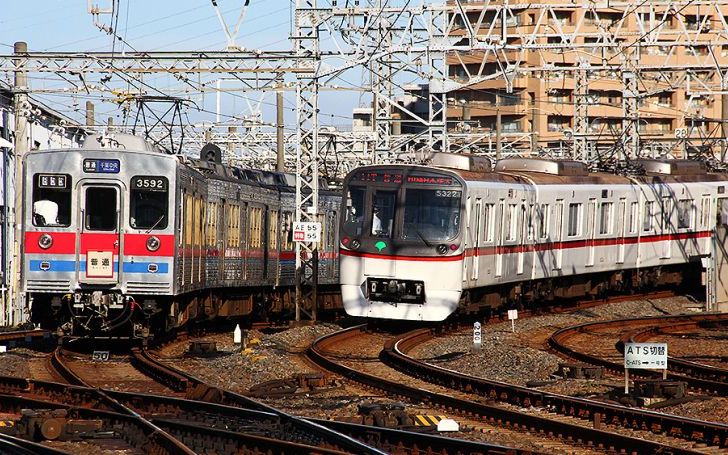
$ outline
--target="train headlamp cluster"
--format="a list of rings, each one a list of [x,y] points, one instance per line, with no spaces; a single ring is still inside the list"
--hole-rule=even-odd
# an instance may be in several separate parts
[[[448,245],[444,244],[439,244],[438,246],[437,244],[436,250],[439,254],[443,255],[448,253],[449,249]]]
[[[147,249],[151,252],[155,252],[156,251],[160,248],[161,244],[161,242],[158,237],[154,236],[152,236],[147,239],[146,245]]]
[[[47,249],[51,247],[53,243],[53,240],[50,234],[44,234],[39,237],[38,242],[39,247],[43,249]]]

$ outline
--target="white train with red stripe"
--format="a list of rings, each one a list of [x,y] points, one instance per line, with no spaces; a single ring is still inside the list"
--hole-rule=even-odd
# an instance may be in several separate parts
[[[287,311],[293,301],[295,272],[292,224],[295,215],[292,176],[223,166],[218,147],[203,148],[204,160],[193,160],[159,151],[139,138],[119,134],[115,139],[90,136],[81,149],[30,151],[24,157],[23,286],[32,303],[32,320],[67,333],[101,336],[133,335],[145,336],[149,329],[168,329],[198,318],[247,316],[255,311],[261,316]],[[338,279],[336,240],[340,194],[323,190],[319,209],[324,235],[319,248],[320,302],[325,309],[340,304],[336,295]]]
[[[637,163],[644,172],[629,176],[589,172],[582,162],[535,159],[507,159],[499,161],[492,171],[487,160],[463,155],[436,154],[429,166],[409,165],[381,165],[359,168],[348,175],[345,181],[340,240],[340,266],[342,297],[345,310],[349,315],[402,320],[441,321],[457,310],[505,309],[560,297],[594,296],[700,280],[701,260],[711,253],[711,236],[723,206],[728,175],[709,173],[700,162],[668,160],[644,160]]]

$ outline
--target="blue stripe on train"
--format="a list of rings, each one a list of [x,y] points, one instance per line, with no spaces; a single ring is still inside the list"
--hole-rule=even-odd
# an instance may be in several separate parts
[[[78,264],[80,272],[86,272],[86,263],[82,260],[79,265],[76,260],[53,260],[49,261],[33,260],[29,260],[29,268],[31,272],[75,272]],[[169,272],[169,263],[137,262],[123,262],[123,271],[126,273],[148,273],[165,274]],[[150,272],[148,268],[150,264],[156,264],[158,268],[156,272]],[[41,269],[41,263],[46,262],[50,267],[46,270]],[[114,261],[114,271],[118,273],[118,261]]]

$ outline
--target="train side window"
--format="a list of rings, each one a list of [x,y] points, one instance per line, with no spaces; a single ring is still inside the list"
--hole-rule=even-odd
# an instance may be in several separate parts
[[[710,220],[710,205],[711,199],[709,195],[704,195],[701,200],[701,228],[705,229],[709,228]]]
[[[693,200],[687,199],[683,199],[678,201],[677,215],[678,215],[677,227],[680,229],[688,229],[692,227]]]
[[[629,216],[629,224],[628,222],[629,229],[629,233],[633,234],[637,232],[638,226],[638,212],[639,202],[631,202]]]
[[[516,236],[518,231],[518,206],[515,204],[508,204],[507,221],[507,232],[506,241],[512,241],[516,240]]]
[[[600,207],[600,217],[599,234],[612,234],[613,216],[613,202],[603,202]]]
[[[66,174],[55,175],[43,174],[35,174],[34,178],[33,193],[33,210],[32,221],[34,226],[43,227],[66,227],[70,226],[72,209],[72,181],[70,175]]]
[[[581,222],[582,214],[581,216],[582,208],[583,204],[579,203],[569,203],[569,212],[568,227],[567,236],[577,236],[581,234]]]
[[[671,221],[672,209],[672,199],[669,197],[662,197],[662,216],[660,219],[660,228],[665,230],[669,229],[672,225]]]
[[[285,211],[282,216],[282,237],[281,235],[282,250],[293,250],[293,242],[292,217],[292,213]]]
[[[251,248],[260,248],[262,242],[261,241],[262,234],[261,230],[262,218],[262,208],[258,207],[251,207],[249,213],[249,223],[250,245]]]
[[[218,204],[215,202],[207,202],[207,221],[205,229],[206,229],[206,241],[208,246],[214,246],[217,241],[217,220],[218,212],[217,208]]]
[[[130,182],[130,205],[129,224],[134,229],[157,230],[161,230],[166,228],[168,223],[168,188],[169,186],[167,178],[159,176],[133,176]]]
[[[193,210],[193,197],[189,194],[184,194],[185,216],[184,224],[185,238],[185,245],[191,246],[193,242],[193,234],[194,226],[193,221],[194,217]]]
[[[278,218],[278,210],[273,210],[269,212],[269,239],[268,241],[270,250],[277,250],[278,246],[278,229],[279,225]]]
[[[544,239],[548,237],[548,228],[550,219],[550,208],[549,204],[541,204],[537,206],[539,211],[538,216],[538,223],[539,221],[538,230],[538,235],[540,239]]]
[[[484,209],[484,223],[485,241],[490,242],[494,242],[495,210],[495,204],[485,204]]]
[[[652,230],[652,226],[654,213],[654,201],[646,201],[644,205],[643,224],[643,231],[647,232]]]

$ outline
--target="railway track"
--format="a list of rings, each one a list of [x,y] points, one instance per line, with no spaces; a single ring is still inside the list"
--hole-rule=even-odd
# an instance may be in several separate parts
[[[533,451],[515,449],[501,445],[459,440],[420,433],[317,419],[300,419],[236,393],[209,386],[197,378],[162,364],[144,350],[134,350],[133,355],[138,366],[175,390],[186,390],[189,395],[207,402],[212,401],[225,405],[236,412],[242,407],[268,413],[277,416],[284,421],[292,419],[301,422],[305,431],[333,431],[340,435],[346,435],[353,440],[360,440],[362,444],[389,453],[428,453],[459,454],[469,453],[496,454],[537,454]],[[361,449],[352,448],[353,453],[364,453]]]
[[[488,422],[496,422],[504,426],[563,439],[578,445],[635,454],[662,453],[684,454],[700,453],[689,448],[672,447],[638,438],[595,429],[584,426],[525,413],[471,399],[461,398],[429,391],[384,379],[350,368],[326,354],[328,348],[342,342],[347,338],[363,334],[365,327],[359,326],[317,339],[308,354],[316,363],[329,370],[360,383],[415,402],[423,402],[467,415],[479,417]],[[431,332],[423,329],[411,332],[387,343],[381,356],[391,367],[429,382],[438,384],[470,394],[482,395],[490,400],[499,400],[523,407],[539,406],[568,415],[611,423],[624,422],[626,427],[647,429],[657,432],[668,432],[673,430],[667,423],[671,420],[660,413],[635,411],[621,406],[615,406],[541,392],[497,382],[478,379],[422,363],[405,355],[407,349],[433,336]],[[728,444],[724,426],[716,426],[703,422],[703,426],[689,419],[684,419],[681,435],[690,441],[724,447]],[[690,424],[694,425],[688,429],[684,426]]]
[[[728,315],[722,314],[701,314],[620,319],[609,321],[593,322],[576,325],[558,330],[549,339],[549,344],[554,350],[571,358],[594,365],[599,365],[611,371],[621,374],[624,370],[624,364],[606,359],[600,356],[577,349],[569,344],[569,340],[584,333],[590,333],[602,330],[618,330],[623,333],[627,329],[627,334],[620,337],[617,348],[630,338],[641,339],[647,339],[660,331],[660,327],[697,327],[702,324],[713,323],[728,323]],[[728,383],[726,379],[726,370],[715,367],[702,366],[693,362],[670,358],[669,368],[667,378],[686,382],[689,387],[695,390],[717,394],[721,396],[728,396]],[[632,375],[646,377],[657,377],[658,373],[645,370],[632,370]]]
[[[355,447],[361,453],[375,453],[372,449],[365,452],[368,447],[333,432],[329,434],[296,428],[295,419],[285,422],[280,419],[271,419],[271,413],[246,413],[239,408],[202,406],[205,412],[200,412],[201,404],[197,401],[184,399],[179,396],[160,396],[135,392],[127,393],[98,389],[94,389],[98,392],[98,401],[120,413],[137,416],[191,453],[205,452],[211,450],[234,451],[258,451],[267,448],[275,449],[280,453],[303,452],[338,453],[351,452]],[[189,382],[179,382],[183,379],[167,369],[153,371],[153,363],[144,350],[134,349],[131,356],[135,363],[156,381],[167,385],[176,392],[193,392],[186,387]],[[50,361],[57,374],[70,384],[91,389],[91,384],[67,365],[63,349],[57,348]],[[230,428],[241,429],[234,432]],[[209,398],[210,393],[202,395]],[[178,412],[170,413],[173,408]],[[338,441],[330,442],[338,437]],[[86,398],[85,403],[91,401]]]

